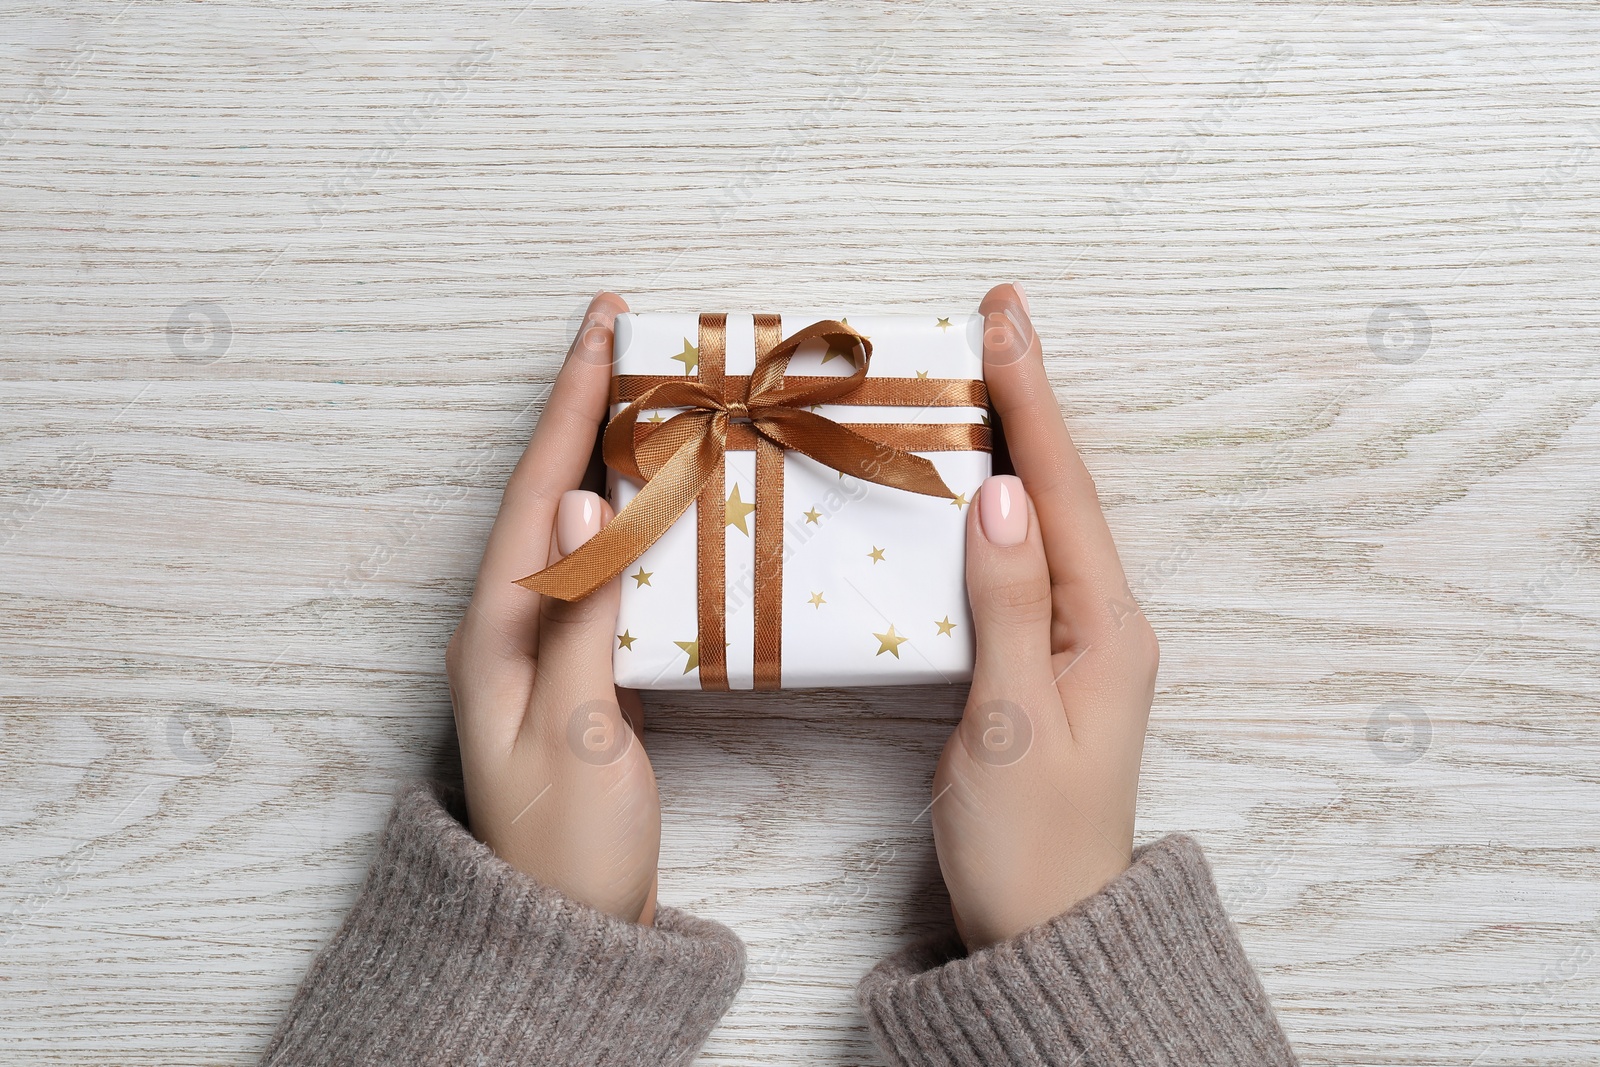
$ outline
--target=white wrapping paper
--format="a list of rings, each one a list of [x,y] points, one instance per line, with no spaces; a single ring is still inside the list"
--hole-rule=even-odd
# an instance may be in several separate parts
[[[922,452],[960,499],[936,498],[843,476],[802,454],[784,452],[784,562],[782,578],[782,688],[964,682],[971,678],[973,642],[964,564],[967,511],[992,467],[988,451]],[[694,506],[623,575],[614,662],[617,684],[638,689],[698,689],[697,522]],[[982,379],[981,315],[862,315],[808,312],[782,314],[783,337],[821,319],[841,318],[873,342],[869,377]],[[730,689],[753,689],[753,621],[755,452],[728,451],[726,458],[725,523],[727,676]],[[622,314],[616,321],[614,374],[681,375],[698,368],[698,314]],[[817,413],[841,423],[980,423],[988,419],[980,407],[873,407],[823,403]],[[750,314],[727,316],[725,374],[749,375],[755,363],[754,323]],[[850,374],[854,367],[819,341],[799,350],[789,365],[789,375]],[[639,484],[610,471],[607,496],[618,511],[640,490]],[[682,409],[662,408],[662,420]]]

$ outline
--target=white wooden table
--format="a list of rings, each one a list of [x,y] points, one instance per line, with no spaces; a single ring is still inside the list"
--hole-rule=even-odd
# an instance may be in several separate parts
[[[442,657],[499,496],[587,297],[607,286],[650,310],[813,306],[969,310],[992,281],[1023,280],[1050,345],[1050,369],[1165,653],[1142,788],[1140,836],[1197,834],[1291,1035],[1310,1064],[1558,1064],[1600,1059],[1600,358],[1600,12],[1587,3],[1350,6],[1290,3],[606,5],[79,2],[7,4],[0,22],[0,1054],[5,1064],[215,1064],[257,1057],[304,968],[353,898],[397,780],[455,764]],[[702,1060],[713,1065],[876,1064],[852,986],[881,954],[943,921],[925,808],[932,765],[963,699],[955,690],[654,698],[647,741],[663,787],[663,899],[732,924],[750,944],[751,978]]]

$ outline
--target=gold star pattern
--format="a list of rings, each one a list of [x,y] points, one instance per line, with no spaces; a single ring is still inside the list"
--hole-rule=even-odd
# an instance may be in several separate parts
[[[870,553],[869,551],[869,556],[875,563],[885,561],[884,554],[884,550],[875,545]]]
[[[952,325],[949,318],[939,318],[936,323],[936,327],[946,332],[950,329]]]
[[[814,507],[803,513],[808,524],[818,524],[821,516],[820,511]]]
[[[755,509],[755,505],[746,503],[741,500],[739,487],[736,483],[726,502],[725,509],[725,526],[735,526],[748,537],[749,531],[746,520]]]
[[[830,343],[822,361],[825,364],[835,357],[843,357],[854,366],[855,362],[856,342],[850,341],[844,344]],[[841,316],[840,323],[849,327],[847,318]]]
[[[929,375],[928,371],[922,370],[924,371],[916,371],[915,374],[917,379],[927,379]]]
[[[968,501],[964,494],[959,494],[949,502],[959,509],[967,505]]]
[[[935,621],[934,624],[937,628],[937,635],[947,636],[951,636],[953,629],[958,625],[951,622],[946,615],[942,621]]]
[[[628,576],[636,580],[636,588],[651,584],[650,579],[654,573],[645,571],[641,565],[638,572]]]
[[[897,635],[892,624],[886,633],[873,633],[873,637],[877,638],[880,642],[880,647],[875,655],[880,655],[886,652],[892,653],[897,660],[899,657],[898,646],[909,639],[908,638]]]
[[[626,629],[623,634],[617,636],[619,643],[619,648],[624,649],[631,650],[633,643],[638,639],[630,635],[632,634]]]
[[[852,341],[847,342],[830,342],[821,362],[825,364],[838,356],[844,358],[854,366],[855,360],[856,343]]]
[[[665,421],[663,416],[658,412],[653,412],[647,420],[650,423],[660,423]]]
[[[981,424],[987,427],[990,425],[990,420],[989,415],[985,413],[980,416],[981,420]]]
[[[673,643],[687,654],[688,660],[683,672],[685,674],[699,667],[699,658],[698,639],[691,641],[677,641]]]
[[[697,369],[699,353],[697,347],[690,344],[687,338],[685,338],[683,352],[670,358],[680,361],[684,364],[686,375],[692,373]]]
[[[808,600],[809,603],[818,608],[826,602],[822,593],[819,591],[812,594]]]

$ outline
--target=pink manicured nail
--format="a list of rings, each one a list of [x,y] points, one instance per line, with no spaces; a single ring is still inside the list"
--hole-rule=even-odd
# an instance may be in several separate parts
[[[1020,313],[1015,309],[1007,308],[1004,313],[1009,321],[1018,339],[1016,346],[1019,356],[1031,353],[1033,346],[1034,336],[1031,321],[1024,313]]]
[[[1013,282],[1011,284],[1020,302],[1024,312],[1031,316],[1031,310],[1026,292],[1023,286],[1020,282]]]
[[[556,524],[556,535],[557,549],[563,557],[571,553],[600,530],[602,517],[601,498],[593,492],[581,490],[572,490],[564,493],[559,503]]]
[[[981,528],[986,538],[994,545],[1005,547],[1018,545],[1026,539],[1029,523],[1027,498],[1020,479],[1011,475],[996,475],[984,481],[979,494],[979,511]]]

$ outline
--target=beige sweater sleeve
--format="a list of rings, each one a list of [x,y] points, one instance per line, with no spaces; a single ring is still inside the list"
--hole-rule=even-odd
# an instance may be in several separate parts
[[[664,907],[651,928],[623,922],[571,901],[511,868],[470,835],[460,821],[457,797],[433,786],[416,785],[403,792],[389,820],[366,883],[341,929],[312,965],[263,1058],[272,1067],[315,1064],[406,1065],[688,1065],[731,1002],[743,978],[744,947],[728,928]]]
[[[653,928],[622,922],[567,899],[504,864],[464,829],[456,795],[419,784],[401,793],[353,912],[311,967],[263,1059],[273,1067],[331,1064],[649,1065],[688,1065],[731,1002],[742,980],[744,947],[727,928],[663,907]],[[1198,845],[1176,836],[1141,850],[1129,871],[1080,907],[1008,943],[967,957],[951,944],[915,947],[885,961],[861,985],[861,1000],[884,1055],[894,1065],[1164,1066],[1292,1065],[1295,1061],[1219,901]]]
[[[1291,1067],[1297,1062],[1221,903],[1202,851],[1190,837],[1170,836],[1137,851],[1131,869],[1076,908],[1012,940],[967,956],[954,939],[915,946],[884,961],[862,982],[859,995],[881,1050],[894,1067],[944,1067],[1001,1064],[1023,1067]]]

